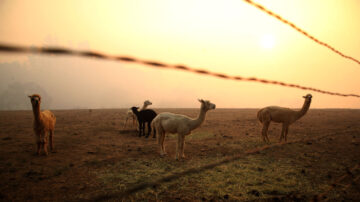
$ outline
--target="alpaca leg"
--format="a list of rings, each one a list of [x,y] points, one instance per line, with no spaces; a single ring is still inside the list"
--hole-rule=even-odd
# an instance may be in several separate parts
[[[270,141],[266,132],[266,139],[269,144],[270,142]]]
[[[177,161],[180,157],[181,146],[182,138],[180,134],[178,134],[178,139],[176,149],[176,159]]]
[[[144,130],[144,125],[143,121],[140,125],[140,136],[143,136]]]
[[[50,130],[49,140],[50,144],[50,151],[53,152],[54,151],[53,138],[54,130]]]
[[[151,126],[150,122],[147,122],[148,129],[146,138],[148,138],[150,134],[151,130]]]
[[[165,132],[160,133],[158,134],[159,142],[158,141],[160,148],[160,155],[162,156],[166,155],[164,143],[165,135],[166,135]]]
[[[145,122],[143,122],[141,128],[142,132],[142,136],[145,136]]]
[[[181,141],[181,151],[180,149],[181,155],[180,153],[181,156],[179,157],[184,158],[185,158],[184,152],[185,142],[185,136],[186,135],[182,136]]]
[[[37,155],[40,155],[41,143],[39,140],[37,143]]]
[[[48,155],[48,144],[46,139],[42,144],[43,146],[43,148],[45,155]]]
[[[162,132],[159,131],[159,133],[157,137],[157,141],[160,146],[160,144],[162,136]],[[157,128],[155,125],[153,126],[156,128]]]
[[[271,122],[265,122],[263,123],[262,136],[263,140],[266,144],[266,142],[268,143],[270,142],[268,138],[267,133],[270,123]]]
[[[158,139],[158,144],[159,148],[160,154],[162,157],[164,152],[163,151],[162,140],[161,142],[162,138],[162,134],[159,134]]]
[[[282,127],[281,135],[279,141],[280,142],[282,142],[282,138],[283,140],[285,136],[286,126],[287,125],[283,124]]]
[[[263,124],[262,130],[262,134],[261,134],[263,142],[267,142],[266,141],[264,133],[265,128],[264,130],[265,127],[265,124]]]
[[[166,135],[166,133],[163,133],[162,141],[161,145],[162,143],[162,147],[163,155],[166,155],[167,154],[165,148],[164,142]]]
[[[139,137],[141,137],[141,134],[142,130],[141,129],[142,123],[139,123],[138,128],[139,133]]]
[[[123,128],[125,128],[128,120],[129,118],[130,117],[126,117],[126,120],[125,120]]]
[[[285,142],[287,142],[287,137],[289,126],[287,126],[285,132]]]
[[[134,118],[133,116],[133,128],[135,126],[136,129],[139,130],[140,124],[135,116]]]

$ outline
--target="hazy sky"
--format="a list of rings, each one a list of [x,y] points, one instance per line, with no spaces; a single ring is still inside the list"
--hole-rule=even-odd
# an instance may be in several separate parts
[[[83,50],[88,49],[115,55],[127,55],[145,59],[161,61],[172,64],[183,64],[196,68],[204,68],[212,71],[247,77],[257,77],[314,87],[335,92],[360,94],[360,65],[345,59],[326,48],[315,43],[279,21],[241,0],[142,0],[125,1],[117,0],[110,1],[36,0],[0,0],[0,42],[21,45],[53,45]],[[82,58],[32,55],[13,55],[0,53],[0,95],[19,98],[25,93],[32,93],[33,88],[16,91],[10,85],[25,86],[37,86],[47,93],[51,99],[50,108],[98,108],[129,107],[140,104],[146,99],[152,100],[154,107],[198,107],[197,98],[209,99],[221,108],[232,107],[249,108],[277,105],[295,108],[301,107],[303,103],[302,95],[313,93],[312,108],[360,108],[360,99],[339,97],[295,89],[249,82],[237,82],[202,76],[180,71],[155,69],[140,65]],[[326,42],[347,54],[360,60],[360,1],[356,0],[339,1],[335,0],[295,0],[289,1],[271,0],[256,0],[261,4],[279,14],[321,40]],[[28,98],[24,96],[24,101],[30,104]]]

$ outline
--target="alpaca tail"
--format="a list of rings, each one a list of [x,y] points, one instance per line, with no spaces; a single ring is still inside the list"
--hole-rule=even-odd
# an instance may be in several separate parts
[[[257,114],[257,118],[260,123],[262,123],[262,116],[261,115],[263,110],[262,109],[258,111]]]
[[[266,108],[262,108],[264,109],[259,110],[257,114],[257,117],[259,121],[259,123],[264,124],[262,123],[267,122],[271,121],[271,114],[270,114],[268,109]]]
[[[155,117],[151,123],[152,130],[152,134],[155,134],[157,131],[156,139],[157,137],[157,142],[160,143],[160,138],[161,140],[160,136],[164,135],[164,130],[161,125],[161,121],[159,116],[158,116],[156,117]]]

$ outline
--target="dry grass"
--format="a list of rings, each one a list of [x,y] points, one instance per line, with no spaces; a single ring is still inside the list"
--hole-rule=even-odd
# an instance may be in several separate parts
[[[301,147],[295,145],[291,145],[293,152],[299,152],[295,159],[281,158],[280,159],[265,152],[258,154],[245,157],[216,167],[205,171],[188,175],[183,175],[179,174],[179,178],[167,183],[163,183],[159,186],[147,188],[130,196],[128,199],[139,200],[162,200],[166,201],[171,199],[194,200],[224,200],[228,199],[233,200],[246,200],[284,198],[284,197],[291,198],[310,199],[316,194],[322,191],[331,181],[327,180],[321,184],[314,183],[314,177],[321,178],[324,176],[310,174],[300,161],[303,161],[301,154]],[[144,159],[129,159],[125,162],[117,163],[95,174],[102,180],[106,187],[113,188],[104,192],[119,194],[113,199],[120,199],[123,193],[129,188],[139,184],[150,183],[155,182],[164,177],[183,172],[193,168],[198,168],[222,160],[222,158],[208,158],[192,160],[184,162],[175,162],[168,159],[160,158],[148,160]],[[328,166],[328,170],[335,170],[341,168],[342,166],[334,162]]]
[[[331,184],[344,174],[352,167],[360,162],[360,110],[312,110],[302,119],[290,128],[289,140],[300,140],[300,142],[268,148],[261,152],[248,155],[242,155],[248,150],[265,146],[260,137],[260,127],[255,117],[256,110],[217,109],[209,114],[204,124],[186,139],[185,155],[187,159],[180,161],[175,161],[176,135],[169,135],[165,142],[169,156],[161,158],[154,138],[138,138],[136,130],[122,128],[126,110],[95,110],[55,111],[58,121],[54,141],[57,153],[52,153],[47,157],[33,155],[35,151],[32,130],[32,111],[8,112],[0,112],[0,201],[67,201],[92,200],[118,201],[122,199],[137,201],[200,201],[204,200],[261,201],[288,201],[312,199],[315,195],[328,190]],[[332,200],[360,200],[360,184],[353,180],[360,175],[360,169],[356,169],[325,195]],[[269,137],[272,142],[277,142],[282,126],[273,124],[269,132]],[[157,112],[169,111],[195,117],[198,110],[192,109],[164,109]],[[134,188],[140,189],[121,198]],[[227,162],[236,155],[241,156]],[[317,139],[325,134],[326,138]],[[306,139],[316,138],[311,142]],[[19,125],[26,126],[19,129]]]

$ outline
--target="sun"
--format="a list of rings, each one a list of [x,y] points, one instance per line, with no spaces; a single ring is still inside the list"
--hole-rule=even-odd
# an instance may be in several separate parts
[[[265,49],[272,49],[274,47],[275,43],[275,39],[273,35],[267,34],[262,36],[261,35],[260,41],[260,45]]]

